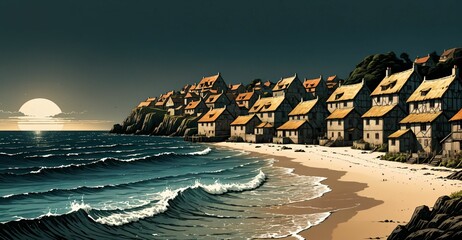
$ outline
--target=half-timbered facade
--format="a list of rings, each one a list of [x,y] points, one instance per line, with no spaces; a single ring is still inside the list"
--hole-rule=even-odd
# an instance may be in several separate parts
[[[259,117],[262,122],[266,122],[271,123],[274,127],[278,127],[288,120],[288,113],[292,110],[291,106],[285,98],[286,97],[280,96],[282,97],[272,97],[262,98],[258,99],[255,103],[249,110],[249,114],[255,114]]]
[[[291,106],[293,106],[297,105],[300,100],[300,99],[304,98],[305,99],[312,99],[313,97],[308,95],[300,80],[298,78],[296,73],[294,76],[285,78],[282,79],[277,82],[273,89],[273,97],[285,97]]]
[[[313,130],[310,124],[305,120],[290,120],[285,123],[279,127],[277,129],[276,137],[273,138],[273,142],[278,144],[295,143],[293,144],[313,143],[314,136],[313,134]]]
[[[457,114],[452,117],[449,121],[451,125],[451,132],[443,141],[443,156],[446,157],[454,157],[460,154],[461,154],[462,146],[462,108]]]
[[[234,139],[239,140],[246,141],[249,134],[253,134],[255,130],[255,127],[261,123],[260,119],[254,114],[250,115],[242,116],[238,116],[231,124],[231,138],[236,138]]]
[[[227,92],[227,85],[223,79],[220,73],[216,74],[218,75],[215,75],[207,77],[203,77],[201,80],[194,89],[196,93],[200,94],[201,97],[205,98],[212,92]],[[211,90],[216,90],[214,91]]]
[[[235,99],[235,101],[240,110],[240,114],[243,115],[249,114],[248,113],[248,109],[249,111],[250,107],[254,105],[254,104],[257,100],[259,95],[255,92],[251,92],[240,93]]]
[[[226,107],[222,108],[211,109],[201,117],[198,121],[198,136],[204,136],[208,138],[222,139],[224,140],[230,136],[230,125],[234,120],[234,116],[228,111]]]
[[[203,100],[201,99],[197,101],[195,101],[189,102],[188,105],[186,105],[184,112],[187,115],[199,115],[203,113],[208,111],[209,109],[205,104]]]
[[[288,115],[289,117],[289,121],[300,120],[307,120],[312,128],[312,134],[313,140],[316,140],[317,138],[325,135],[327,130],[326,128],[326,124],[325,120],[328,115],[328,112],[325,106],[319,98],[314,99],[300,102]]]

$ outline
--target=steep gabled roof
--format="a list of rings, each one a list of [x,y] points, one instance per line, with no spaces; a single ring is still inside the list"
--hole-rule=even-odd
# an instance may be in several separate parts
[[[240,83],[238,84],[231,85],[230,83],[229,87],[231,91],[235,91],[239,89],[239,87],[244,86]]]
[[[251,115],[239,116],[230,124],[231,126],[236,125],[245,125],[250,122],[253,118],[256,118],[256,115],[254,114]]]
[[[452,117],[449,121],[461,121],[462,119],[462,109]]]
[[[354,108],[346,108],[342,109],[336,109],[325,119],[343,119],[349,115],[350,113],[354,111]]]
[[[318,86],[322,79],[321,75],[319,78],[311,79],[305,79],[303,83],[304,88],[307,89],[313,89],[314,92],[314,88],[316,88]]]
[[[287,89],[294,81],[299,81],[296,73],[294,76],[285,78],[282,79],[277,82],[273,89],[273,91],[279,91]]]
[[[388,76],[385,76],[384,78],[371,94],[371,96],[378,95],[388,94],[399,93],[402,88],[409,79],[414,72],[414,68],[412,68],[405,71],[400,72],[392,74]]]
[[[138,107],[146,107],[151,105],[153,103],[149,101],[143,101],[139,103]]]
[[[157,100],[157,97],[148,97],[146,100],[146,102],[153,102]]]
[[[327,79],[327,82],[331,82],[335,80],[337,77],[337,75],[331,75],[333,76],[329,76]]]
[[[194,108],[198,107],[202,100],[197,100],[199,101],[193,101],[189,102],[187,106],[186,105],[185,110],[192,109],[196,109]]]
[[[274,126],[272,123],[268,122],[263,122],[259,124],[255,127],[258,128],[273,128]]]
[[[285,98],[281,96],[282,97],[273,97],[261,98],[255,102],[255,104],[249,109],[249,113],[266,112],[271,112],[276,111],[278,107],[282,104],[285,99]]]
[[[291,120],[284,123],[284,124],[277,128],[277,130],[296,130],[303,126],[306,122],[307,124],[309,123],[305,120]]]
[[[440,110],[439,112],[433,113],[418,113],[410,114],[400,121],[401,124],[412,123],[430,123],[434,121],[437,117],[441,115],[442,113]]]
[[[424,57],[418,57],[413,61],[417,64],[423,64],[427,62],[430,58],[430,55],[428,55]]]
[[[193,92],[189,92],[187,93],[186,94],[184,98],[197,98],[200,96]]]
[[[318,100],[319,99],[314,99],[312,100],[304,101],[299,103],[288,115],[290,116],[303,115],[308,114],[314,107],[317,104]]]
[[[220,73],[216,74],[218,75],[215,75],[207,77],[203,77],[197,86],[201,88],[206,87],[212,86],[219,78],[220,77]]]
[[[412,132],[411,129],[400,129],[388,136],[388,138],[394,139],[399,138],[409,132]]]
[[[407,102],[411,102],[442,98],[447,91],[450,85],[455,81],[456,77],[455,75],[451,75],[444,77],[440,78],[431,80],[424,80],[416,90],[412,94],[408,99]]]
[[[248,92],[244,93],[240,93],[235,99],[237,101],[246,101],[250,100],[255,93],[256,92]]]
[[[364,81],[362,81],[362,82],[354,84],[347,85],[343,85],[337,88],[331,95],[328,99],[327,102],[333,102],[349,100],[353,100],[364,86]]]
[[[386,105],[384,106],[374,106],[369,109],[362,117],[363,118],[382,117],[386,115],[398,105]]]
[[[223,93],[219,93],[221,94],[212,94],[206,99],[206,103],[215,103],[221,96],[222,98]]]
[[[210,110],[205,114],[202,117],[198,122],[213,122],[217,120],[221,115],[227,111],[226,108],[215,108]]]

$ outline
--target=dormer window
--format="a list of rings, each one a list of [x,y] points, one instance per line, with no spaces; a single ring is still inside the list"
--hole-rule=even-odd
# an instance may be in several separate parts
[[[431,89],[432,88],[426,88],[428,89],[424,89],[420,91],[421,95],[422,96],[426,96],[429,92]]]
[[[345,93],[338,93],[340,94],[336,94],[335,99],[337,100],[341,98],[344,94]]]

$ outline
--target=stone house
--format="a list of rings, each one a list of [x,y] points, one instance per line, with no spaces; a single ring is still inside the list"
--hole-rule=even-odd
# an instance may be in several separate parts
[[[228,111],[234,116],[238,116],[239,114],[239,109],[235,102],[234,97],[232,94],[228,93],[220,93],[216,94],[212,94],[206,99],[205,103],[208,108],[222,108],[226,106]]]
[[[300,80],[298,78],[296,73],[295,75],[291,77],[283,78],[276,83],[272,91],[273,91],[273,97],[285,97],[290,105],[293,106],[297,105],[300,100],[300,99],[304,98],[305,99],[310,99],[314,98],[310,96],[307,93]]]
[[[455,60],[462,58],[462,48],[450,48],[452,49],[444,50],[440,57],[439,62],[446,62],[452,59]]]
[[[246,92],[244,93],[240,93],[235,99],[235,101],[240,110],[240,114],[243,115],[249,114],[248,113],[249,108],[254,105],[258,98],[259,97],[257,93],[253,92]]]
[[[272,92],[273,87],[274,89],[275,84],[268,80],[268,81],[263,82],[261,81],[256,82],[254,86],[253,91],[258,93],[261,94],[265,92],[273,93]]]
[[[255,103],[249,110],[249,114],[255,114],[259,117],[262,122],[266,122],[271,123],[274,127],[278,127],[288,120],[288,114],[292,109],[291,105],[288,102],[285,97],[268,97],[266,98],[262,98],[258,99]]]
[[[273,140],[274,131],[274,127],[272,123],[265,122],[259,123],[261,124],[256,125],[254,130],[254,134],[247,134],[246,137],[246,142],[255,143],[271,143]]]
[[[189,103],[193,101],[197,101],[201,99],[199,95],[193,92],[189,92],[185,94],[184,99],[184,104],[185,106],[189,104]]]
[[[300,102],[288,115],[289,117],[289,121],[300,120],[307,120],[312,128],[312,136],[314,140],[325,135],[327,130],[326,128],[326,124],[325,120],[328,115],[328,111],[327,111],[326,107],[319,98],[314,99]]]
[[[415,63],[412,69],[392,74],[390,68],[386,69],[386,74],[384,78],[370,95],[372,99],[372,106],[366,113],[362,115],[363,121],[363,140],[373,146],[377,146],[388,143],[388,136],[399,129],[400,129],[399,122],[408,114],[406,101],[409,97],[421,83],[422,79],[418,72]]]
[[[184,112],[187,115],[199,115],[203,113],[208,111],[209,109],[205,104],[203,100],[201,99],[197,101],[195,101],[189,102],[188,105],[186,105]]]
[[[174,94],[174,91],[170,91],[164,94],[161,94],[157,102],[155,103],[155,107],[163,109],[167,109],[166,104],[168,100],[168,98]]]
[[[239,116],[231,123],[231,138],[235,138],[244,141],[248,140],[246,139],[249,134],[253,134],[255,130],[255,126],[259,125],[261,122],[259,118],[254,114],[251,115]]]
[[[451,75],[437,79],[429,80],[424,79],[420,85],[407,100],[409,107],[409,113],[405,118],[400,121],[401,129],[411,129],[416,136],[417,150],[433,154],[438,153],[441,149],[440,142],[451,133],[451,128],[447,121],[462,107],[462,86],[457,67],[455,65]],[[404,151],[408,151],[408,149],[400,149]]]
[[[194,90],[197,93],[203,98],[205,98],[211,93],[209,92],[214,92],[210,90],[214,90],[217,92],[227,92],[228,87],[227,86],[220,73],[216,74],[218,75],[215,75],[207,77],[203,77],[202,79],[197,85]]]
[[[224,140],[230,137],[230,125],[235,119],[233,115],[228,111],[226,107],[220,108],[211,109],[201,117],[198,121],[198,136],[204,136],[210,140]]]
[[[457,114],[452,117],[449,121],[451,125],[451,132],[442,142],[443,146],[443,156],[446,157],[454,157],[459,154],[461,153],[462,147],[462,108]]]
[[[339,86],[327,100],[327,107],[330,114],[326,119],[327,121],[327,138],[331,141],[336,141],[338,145],[351,145],[353,141],[362,139],[363,129],[363,125],[361,117],[371,106],[370,91],[363,80],[362,82],[355,84]]]
[[[328,96],[328,92],[327,85],[322,76],[318,78],[310,79],[306,79],[303,81],[303,85],[307,92],[307,93],[311,94],[310,98],[318,98],[322,101],[320,102],[324,102],[326,101]]]
[[[184,100],[183,96],[179,95],[171,95],[167,100],[165,104],[166,109],[167,108],[169,115],[181,115],[183,114],[184,106]]]
[[[279,127],[277,129],[276,137],[273,138],[273,142],[279,144],[293,143],[296,144],[313,143],[314,134],[313,136],[313,130],[308,121],[304,120],[290,120],[285,123]]]

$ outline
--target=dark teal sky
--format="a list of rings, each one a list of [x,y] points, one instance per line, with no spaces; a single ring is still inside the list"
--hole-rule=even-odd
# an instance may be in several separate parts
[[[257,77],[275,81],[282,76],[287,76],[297,72],[302,78],[333,74],[347,77],[350,71],[367,55],[392,51],[399,53],[405,51],[413,58],[434,51],[440,52],[447,48],[462,46],[461,13],[462,2],[456,0],[438,1],[429,0],[413,1],[342,1],[322,0],[300,1],[190,1],[121,1],[113,0],[39,1],[1,0],[0,8],[0,118],[9,116],[4,111],[16,112],[25,101],[38,97],[47,98],[57,103],[64,112],[84,112],[75,116],[79,119],[94,119],[121,122],[130,110],[142,99],[198,81],[204,76],[221,72],[228,83],[248,82]]]

